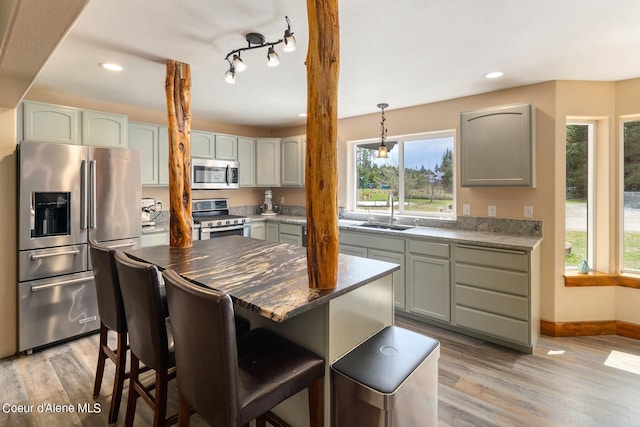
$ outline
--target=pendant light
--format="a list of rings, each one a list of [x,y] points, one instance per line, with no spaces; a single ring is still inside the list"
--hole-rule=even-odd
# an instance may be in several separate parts
[[[380,103],[376,106],[381,109],[381,121],[380,126],[381,132],[381,136],[380,140],[381,140],[378,150],[377,158],[388,158],[388,151],[386,145],[385,147],[385,142],[387,131],[385,127],[385,118],[384,109],[388,107],[388,103]]]

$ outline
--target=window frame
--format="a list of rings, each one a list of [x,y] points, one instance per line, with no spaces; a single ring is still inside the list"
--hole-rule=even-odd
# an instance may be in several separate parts
[[[389,136],[385,140],[397,142],[398,149],[398,193],[395,198],[398,203],[397,215],[408,217],[424,218],[448,221],[451,220],[456,220],[457,164],[456,160],[457,152],[457,135],[455,129],[446,129],[444,130],[432,131],[401,135]],[[404,207],[405,194],[404,191],[404,146],[405,142],[435,139],[440,139],[443,138],[452,138],[453,171],[452,180],[453,209],[450,215],[445,217],[432,215],[415,211],[407,211]],[[356,151],[359,145],[379,143],[380,139],[377,138],[373,139],[352,140],[347,142],[347,187],[346,191],[347,197],[346,209],[351,212],[358,213],[365,213],[367,209],[358,209],[357,202],[358,193],[357,188],[358,179],[357,174],[357,167],[355,163],[357,158]]]
[[[585,119],[577,119],[568,117],[565,121],[565,168],[566,168],[566,127],[572,125],[586,125],[588,138],[587,143],[587,183],[588,187],[587,194],[587,257],[586,261],[593,270],[596,265],[597,225],[597,220],[596,216],[597,206],[596,204],[597,198],[596,190],[597,186],[596,141],[597,129],[597,120]],[[573,271],[578,269],[578,265],[567,266],[565,262],[565,271]],[[566,201],[566,192],[567,188],[566,181],[566,169],[565,170],[565,218],[567,206]],[[567,228],[565,219],[565,237]]]
[[[618,221],[619,225],[619,232],[618,237],[619,241],[618,250],[618,271],[624,275],[629,275],[640,276],[640,269],[625,268],[625,241],[624,237],[625,227],[624,196],[624,182],[625,160],[624,162],[625,136],[625,124],[631,122],[640,122],[640,114],[633,114],[635,115],[620,116],[619,131],[619,190],[618,195],[619,205],[618,203],[619,211]]]

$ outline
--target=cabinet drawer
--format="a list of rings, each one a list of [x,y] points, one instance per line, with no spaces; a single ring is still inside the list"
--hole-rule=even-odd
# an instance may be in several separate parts
[[[465,307],[456,306],[455,311],[455,317],[456,325],[462,327],[499,338],[527,345],[530,343],[529,334],[529,327],[528,322],[509,318]]]
[[[403,239],[399,239],[384,237],[364,233],[340,232],[339,237],[340,244],[345,244],[364,247],[366,248],[379,249],[388,251],[404,253],[405,251],[405,242]]]
[[[279,225],[279,229],[280,233],[288,234],[290,235],[301,236],[302,234],[302,227],[299,225],[290,224],[284,223],[280,223]]]
[[[455,263],[454,279],[457,284],[470,285],[481,288],[518,295],[529,296],[529,275],[526,273],[502,270],[474,265],[461,264]]]
[[[409,248],[410,252],[420,254],[433,256],[445,258],[449,258],[449,244],[445,243],[438,243],[419,240],[409,240]]]
[[[500,293],[456,284],[455,287],[455,300],[457,305],[477,309],[526,321],[529,317],[528,304],[528,298]]]
[[[461,262],[519,271],[529,271],[529,256],[523,251],[516,251],[494,248],[484,248],[461,245],[457,245],[455,249],[455,258],[457,262]]]

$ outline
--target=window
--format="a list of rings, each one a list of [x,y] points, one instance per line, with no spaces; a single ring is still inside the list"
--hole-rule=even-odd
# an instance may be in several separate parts
[[[566,128],[566,184],[565,217],[565,269],[576,269],[581,260],[586,260],[591,267],[595,266],[594,254],[595,250],[594,241],[595,237],[594,222],[595,200],[594,169],[594,123],[567,123]]]
[[[622,244],[623,248],[622,267],[622,272],[640,273],[640,118],[635,120],[623,122],[623,207]]]
[[[394,138],[390,138],[386,143],[389,151],[389,159],[377,159],[377,151],[380,141],[369,141],[356,143],[354,147],[355,165],[355,210],[387,213],[390,209],[390,194],[393,194],[394,206],[399,214],[416,215],[444,218],[455,218],[454,183],[455,172],[454,151],[454,132],[448,131]]]

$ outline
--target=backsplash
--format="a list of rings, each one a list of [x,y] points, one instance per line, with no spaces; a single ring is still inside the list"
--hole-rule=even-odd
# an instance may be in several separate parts
[[[454,220],[447,220],[418,217],[397,216],[397,224],[408,225],[415,225],[423,227],[444,228],[471,231],[482,231],[536,237],[542,237],[542,221],[529,219],[513,219],[505,218],[461,216]],[[368,221],[371,217],[373,222],[389,222],[389,215],[370,215],[366,213],[342,212],[339,218],[346,219]],[[243,216],[261,214],[260,205],[249,205],[230,208],[230,213]],[[306,208],[302,206],[282,205],[280,215],[306,216]]]

